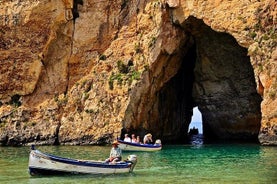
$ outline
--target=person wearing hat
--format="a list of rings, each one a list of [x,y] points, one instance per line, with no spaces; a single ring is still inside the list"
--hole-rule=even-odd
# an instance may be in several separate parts
[[[145,135],[143,141],[144,144],[149,144],[153,142],[152,137],[153,136],[149,133]]]
[[[112,148],[111,149],[109,158],[108,158],[104,161],[109,162],[116,162],[121,161],[122,157],[122,152],[120,148],[118,146],[119,143],[116,141],[115,140],[112,144]]]

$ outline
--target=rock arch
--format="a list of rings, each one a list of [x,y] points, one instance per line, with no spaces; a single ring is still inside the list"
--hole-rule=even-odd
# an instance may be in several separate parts
[[[125,122],[133,122],[123,124],[125,129],[134,130],[141,133],[154,132],[154,135],[168,142],[181,143],[187,141],[187,135],[189,124],[191,120],[193,107],[198,106],[202,113],[203,123],[203,132],[206,140],[219,139],[257,140],[260,127],[261,117],[261,112],[260,108],[261,98],[257,93],[253,70],[246,49],[240,46],[232,36],[226,33],[217,32],[213,30],[202,21],[194,17],[190,17],[181,25],[179,25],[183,35],[177,52],[173,54],[163,53],[157,58],[157,63],[149,70],[144,73],[144,78],[141,83],[132,91],[131,100],[126,112]]]

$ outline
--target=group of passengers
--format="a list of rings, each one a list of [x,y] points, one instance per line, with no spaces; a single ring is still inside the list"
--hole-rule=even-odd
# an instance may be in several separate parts
[[[142,143],[140,142],[140,138],[139,136],[135,136],[135,134],[132,134],[131,137],[131,139],[128,134],[125,134],[124,141],[127,142],[138,143]],[[145,135],[143,140],[143,144],[149,144],[153,142],[152,137],[153,136],[149,133]]]

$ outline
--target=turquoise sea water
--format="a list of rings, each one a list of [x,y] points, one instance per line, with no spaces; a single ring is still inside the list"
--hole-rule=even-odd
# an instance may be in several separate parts
[[[277,147],[265,147],[254,144],[213,144],[209,145],[165,145],[161,151],[155,152],[124,152],[122,157],[126,158],[130,154],[136,154],[138,157],[138,162],[133,173],[114,175],[84,175],[54,176],[47,176],[31,177],[28,172],[28,161],[29,147],[0,147],[0,184],[19,184],[23,183],[34,184],[41,184],[45,183],[58,184],[73,183],[84,184],[103,183],[117,184],[130,183],[134,184],[149,183],[165,184],[173,183],[204,184],[231,183],[256,184],[265,183],[263,184],[277,183]],[[37,148],[42,151],[61,156],[82,159],[104,160],[109,154],[110,146],[38,146]]]

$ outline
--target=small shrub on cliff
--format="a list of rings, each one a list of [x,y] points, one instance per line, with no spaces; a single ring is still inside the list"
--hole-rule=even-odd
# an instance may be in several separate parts
[[[94,113],[93,109],[86,109],[85,112],[89,114]]]
[[[128,78],[128,84],[131,85],[134,80],[138,80],[140,77],[141,73],[138,71],[134,70],[127,76]]]
[[[265,35],[267,34],[263,35],[262,39],[263,37],[263,40],[269,40],[270,39],[269,35]]]
[[[117,74],[116,76],[115,74],[115,79],[116,79],[118,84],[121,85],[122,85],[123,79],[121,74]]]
[[[131,84],[133,80],[138,80],[140,77],[141,73],[138,71],[134,69],[134,63],[132,59],[129,59],[127,63],[128,64],[124,64],[121,60],[117,61],[117,65],[119,73],[116,73],[112,72],[111,77],[110,75],[108,83],[109,85],[109,89],[112,90],[114,89],[114,82],[117,81],[117,84],[120,85]]]
[[[57,95],[54,96],[54,101],[57,102],[58,106],[66,105],[68,101],[68,97],[66,96],[64,96],[61,98]]]
[[[118,85],[122,85],[124,81],[125,79],[126,81],[126,75],[122,75],[121,73],[116,74],[114,73],[113,72],[109,79],[109,89],[112,90],[114,89],[114,81],[118,81],[117,82]]]
[[[112,90],[114,89],[113,80],[111,76],[110,76],[108,84],[109,84],[109,89]]]
[[[89,98],[89,94],[86,92],[84,92],[83,95],[83,99],[84,101],[88,99]]]
[[[131,77],[131,81],[136,80],[138,80],[140,77],[140,72],[135,70],[133,72],[132,70]]]
[[[272,40],[276,40],[277,38],[277,31],[276,33],[274,28],[273,27],[270,33],[270,37]]]
[[[139,43],[136,43],[134,47],[136,53],[141,53],[142,51]]]
[[[147,71],[148,71],[150,67],[149,66],[147,63],[145,66],[144,64],[144,70]]]
[[[114,81],[116,80],[119,85],[121,85],[123,81],[122,75],[119,73],[118,74],[112,73],[112,74],[109,79],[109,86],[110,90],[113,90],[114,88]]]
[[[152,37],[149,43],[148,44],[149,48],[154,46],[157,40],[157,38],[156,37]]]
[[[129,66],[124,64],[121,60],[118,60],[117,62],[117,66],[120,73],[122,73],[127,74],[129,71]]]
[[[99,60],[106,60],[107,59],[106,55],[103,54],[99,56]]]
[[[6,126],[7,122],[6,120],[0,120],[0,128],[2,128]]]
[[[254,30],[256,31],[259,31],[261,29],[261,25],[259,21],[258,24],[257,22],[254,26]]]
[[[275,99],[276,95],[277,83],[275,83],[271,86],[271,90],[269,92],[269,96],[273,101]]]
[[[249,35],[253,40],[257,35],[255,32],[250,32]]]
[[[260,64],[258,66],[258,71],[261,72],[263,71],[263,66],[264,65]]]
[[[17,107],[21,106],[20,97],[21,96],[17,94],[13,96],[12,96],[10,101],[9,104],[15,106],[13,107]]]

